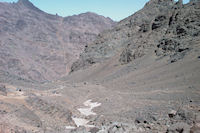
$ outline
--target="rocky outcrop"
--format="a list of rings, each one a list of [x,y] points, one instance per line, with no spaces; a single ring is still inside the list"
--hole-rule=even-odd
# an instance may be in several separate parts
[[[72,66],[71,71],[75,71],[82,68],[86,68],[91,65],[95,63],[102,62],[108,59],[115,58],[117,57],[121,64],[126,64],[135,60],[136,59],[148,54],[150,52],[155,51],[155,55],[159,57],[170,56],[169,62],[175,62],[183,58],[185,54],[193,48],[193,46],[197,45],[199,40],[200,26],[199,16],[200,14],[199,1],[191,1],[185,5],[181,0],[177,2],[170,0],[150,0],[144,7],[144,8],[127,18],[118,23],[114,29],[105,32],[100,34],[97,39],[92,44],[85,48],[85,51],[81,55],[79,60],[75,62]],[[92,62],[88,62],[88,60],[92,60]]]
[[[5,86],[1,84],[0,85],[0,95],[2,95],[6,96],[7,95],[7,91]]]
[[[142,57],[144,54],[142,50],[144,48],[142,46],[135,49],[131,49],[129,46],[131,45],[129,45],[126,47],[125,48],[121,54],[120,57],[119,62],[120,60],[121,64],[126,64],[134,60],[134,59]]]
[[[103,31],[112,27],[115,23],[110,18],[106,18],[97,14],[89,12],[78,15],[70,16],[65,18],[55,15],[48,14],[42,11],[33,5],[30,1],[26,0],[20,0],[16,3],[0,3],[0,39],[1,37],[0,46],[0,70],[8,74],[23,80],[39,81],[42,82],[49,80],[53,80],[58,78],[64,75],[68,74],[72,63],[78,58],[80,53],[87,44],[95,39],[99,33]]]

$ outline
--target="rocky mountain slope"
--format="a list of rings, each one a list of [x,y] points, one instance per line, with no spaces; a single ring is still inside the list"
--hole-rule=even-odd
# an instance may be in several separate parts
[[[200,132],[199,118],[200,112],[199,108],[200,102],[200,82],[200,64],[199,60],[200,50],[200,0],[192,1],[183,5],[181,0],[177,2],[170,0],[150,0],[142,9],[131,16],[119,22],[115,28],[101,33],[95,41],[90,46],[89,44],[81,55],[79,60],[72,64],[71,75],[63,79],[63,81],[74,82],[87,82],[105,87],[96,95],[91,89],[92,96],[97,98],[102,104],[100,114],[108,121],[100,125],[105,127],[107,132],[155,132],[178,133],[185,132]],[[107,110],[107,112],[102,110]]]
[[[126,64],[138,58],[142,57],[147,54],[153,50],[158,57],[170,56],[169,62],[175,62],[184,57],[186,53],[198,45],[199,41],[200,28],[199,25],[200,24],[199,17],[199,2],[192,1],[184,6],[180,1],[176,3],[176,2],[169,0],[157,1],[159,0],[151,0],[146,4],[144,8],[133,15],[119,22],[115,28],[100,34],[93,44],[88,46],[83,53],[78,61],[74,63],[72,67],[72,71],[74,71],[87,66],[93,64],[112,58],[117,58],[121,64]]]
[[[16,3],[0,3],[0,70],[3,76],[8,75],[12,77],[17,77],[17,79],[35,81],[44,81],[56,79],[64,75],[67,75],[70,69],[71,65],[79,56],[79,54],[88,43],[94,40],[99,33],[103,31],[112,27],[115,23],[110,18],[106,18],[90,12],[63,18],[57,15],[51,15],[44,12],[39,9],[27,0],[20,0]]]

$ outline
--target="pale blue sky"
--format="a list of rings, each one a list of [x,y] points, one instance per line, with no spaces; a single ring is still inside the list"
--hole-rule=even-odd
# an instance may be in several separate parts
[[[112,18],[113,20],[118,21],[123,19],[131,15],[138,10],[141,9],[148,0],[30,0],[34,5],[44,11],[52,14],[56,14],[57,13],[61,16],[70,16],[76,14],[78,14],[90,11],[90,12],[94,12],[103,16]],[[0,2],[17,2],[17,0],[0,0]],[[190,1],[188,0],[184,0],[184,2]]]

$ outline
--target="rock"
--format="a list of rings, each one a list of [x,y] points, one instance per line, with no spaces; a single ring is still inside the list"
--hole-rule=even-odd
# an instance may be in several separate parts
[[[17,91],[21,92],[22,90],[20,88],[16,88],[16,92]]]
[[[122,53],[120,56],[120,61],[122,64],[126,64],[132,61],[134,57],[133,56],[133,51],[129,50],[131,49],[126,48]]]
[[[158,45],[157,46],[156,52],[155,50],[157,56],[162,56],[160,57],[166,56],[170,56],[169,62],[170,61],[172,63],[176,62],[181,59],[183,59],[186,54],[189,50],[189,48],[188,47],[183,45],[184,44],[181,44],[179,40],[170,38],[165,38],[161,40],[160,40]]]
[[[162,49],[164,52],[164,53],[176,51],[178,47],[179,45],[180,47],[180,43],[176,40],[167,38],[165,39],[160,40],[160,42],[157,46],[157,47]]]
[[[0,114],[6,114],[9,113],[5,110],[0,110]]]
[[[196,116],[195,115],[192,111],[184,109],[179,109],[177,112],[176,118],[174,119],[181,120],[188,123],[188,124],[192,124],[193,122],[194,121],[195,121]]]
[[[167,17],[163,15],[160,15],[156,17],[152,25],[152,30],[154,30],[161,27],[162,26],[167,23],[166,18],[167,20]]]
[[[169,117],[172,118],[176,115],[177,111],[173,110],[171,110],[168,114]]]
[[[176,123],[172,125],[168,128],[166,133],[190,133],[190,126],[188,124],[180,122],[181,123]]]
[[[142,46],[138,47],[140,48],[134,49],[129,46],[131,45],[127,45],[127,46],[123,51],[120,56],[119,62],[120,60],[121,64],[126,64],[134,60],[135,59],[142,57],[144,54],[142,51]]]
[[[199,0],[190,0],[191,5],[193,3],[200,2]]]
[[[91,65],[96,63],[94,59],[93,58],[89,58],[84,61],[86,62],[82,62],[81,60],[79,60],[73,63],[72,67],[71,68],[71,72],[73,72],[79,70],[79,68],[80,66],[84,68],[86,66],[91,66]]]
[[[149,114],[148,115],[148,120],[152,122],[153,120],[153,122],[157,121],[157,117],[155,115]]]
[[[108,129],[108,133],[124,133],[125,131],[125,129],[124,129],[122,124],[118,123],[114,123],[113,126],[112,126]]]
[[[178,8],[182,8],[183,4],[183,0],[178,0],[178,2],[176,4]]]
[[[186,29],[182,27],[179,25],[176,27],[176,34],[180,36],[188,35],[187,34],[187,33]]]
[[[159,48],[155,50],[156,55],[158,56],[162,56],[164,52],[163,51],[161,48]]]
[[[52,94],[59,94],[59,92],[57,91],[52,91]]]
[[[200,114],[197,114],[196,117],[195,124],[194,124],[192,128],[191,126],[190,133],[200,133]]]
[[[140,31],[141,32],[145,32],[149,31],[150,27],[151,26],[147,23],[143,24],[140,26],[139,32]]]
[[[135,119],[135,123],[138,124],[143,123],[147,123],[147,121],[142,117],[138,117]]]
[[[196,123],[192,128],[191,126],[190,133],[200,133],[200,123]]]
[[[7,91],[5,86],[1,84],[0,85],[0,95],[8,96],[7,95]]]
[[[95,128],[90,129],[90,131],[88,132],[93,133],[99,133],[97,132],[101,129],[95,127]]]

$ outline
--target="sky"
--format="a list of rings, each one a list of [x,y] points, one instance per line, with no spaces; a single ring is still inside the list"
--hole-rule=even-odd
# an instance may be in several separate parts
[[[44,11],[51,14],[57,14],[64,17],[82,13],[88,12],[93,12],[106,17],[110,17],[112,19],[116,21],[119,21],[131,15],[135,12],[142,8],[145,4],[145,3],[149,1],[150,0],[30,0],[35,6]],[[0,2],[17,2],[17,0],[0,0]],[[184,3],[186,3],[190,0],[184,0]]]

